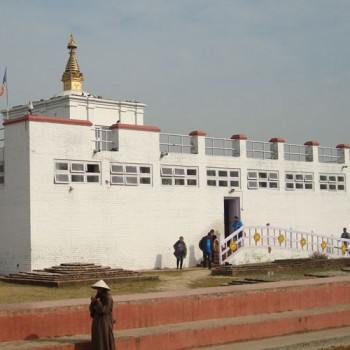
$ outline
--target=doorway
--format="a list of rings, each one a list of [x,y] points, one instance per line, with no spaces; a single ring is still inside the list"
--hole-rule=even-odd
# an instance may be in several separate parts
[[[228,198],[224,198],[224,221],[225,237],[226,237],[232,233],[232,221],[234,216],[238,216],[240,218],[241,209],[240,202],[240,198],[238,197],[232,197]]]

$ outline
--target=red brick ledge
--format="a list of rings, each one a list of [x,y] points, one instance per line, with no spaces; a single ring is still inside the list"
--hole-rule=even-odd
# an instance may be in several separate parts
[[[26,115],[24,116],[11,119],[4,121],[3,124],[4,126],[21,122],[29,121],[42,122],[53,123],[64,124],[75,125],[88,126],[92,126],[93,124],[89,121],[84,120],[68,119],[62,118],[52,117],[33,115]]]
[[[247,136],[243,134],[234,134],[236,135],[232,135],[231,138],[231,139],[246,140],[247,140]]]
[[[348,144],[340,144],[335,147],[337,148],[350,149],[350,145]]]
[[[285,143],[285,139],[283,138],[278,137],[274,138],[272,138],[268,141],[270,142],[275,143]]]
[[[321,144],[317,141],[308,141],[304,143],[304,145],[313,146],[318,146]]]
[[[206,136],[207,134],[207,133],[203,131],[199,131],[199,130],[197,131],[193,131],[189,133],[189,136]]]
[[[150,126],[139,125],[127,124],[121,124],[117,123],[110,126],[110,129],[125,129],[143,131],[155,132],[159,132],[162,130],[158,127]]]

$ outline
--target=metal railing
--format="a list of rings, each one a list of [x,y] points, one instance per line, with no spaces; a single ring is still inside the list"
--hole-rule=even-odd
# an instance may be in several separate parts
[[[218,138],[214,138],[206,137],[205,140],[205,154],[207,155],[222,156],[235,157],[239,156],[239,152],[235,149],[234,144],[234,140],[230,139]]]
[[[340,162],[339,149],[335,148],[327,147],[318,147],[318,158],[319,162],[324,163],[338,163]]]
[[[185,135],[176,134],[160,133],[160,137],[159,141],[160,145],[160,151],[162,152],[175,153],[184,153],[188,154],[192,153],[193,148],[191,136]]]
[[[290,144],[284,144],[284,158],[285,160],[298,161],[302,162],[309,161],[311,160],[308,155],[306,150],[306,146],[302,145]]]
[[[276,159],[275,153],[271,150],[272,143],[267,142],[253,141],[248,141],[246,142],[247,148],[247,156],[248,158],[267,159]]]
[[[276,248],[313,253],[320,253],[334,258],[344,256],[347,252],[347,246],[350,245],[350,239],[344,239],[331,236],[322,235],[311,232],[305,232],[277,227],[269,226],[245,226],[240,228],[224,239],[219,242],[219,253],[220,265],[227,261],[242,248]]]

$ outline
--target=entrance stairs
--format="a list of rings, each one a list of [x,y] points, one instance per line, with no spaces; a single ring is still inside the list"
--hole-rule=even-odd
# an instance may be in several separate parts
[[[177,350],[263,339],[274,337],[350,326],[350,275],[333,277],[264,283],[189,290],[182,290],[180,285],[178,291],[118,296],[114,296],[115,339],[118,350]],[[91,321],[88,313],[89,298],[71,300],[8,305],[0,305],[0,350],[92,350],[89,342]]]

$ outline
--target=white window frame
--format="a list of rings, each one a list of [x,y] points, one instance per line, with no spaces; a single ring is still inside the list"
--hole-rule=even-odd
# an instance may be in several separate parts
[[[248,169],[247,174],[247,188],[250,189],[274,190],[279,190],[279,175],[278,171],[272,170],[262,170]]]
[[[344,174],[334,174],[320,173],[319,176],[319,187],[321,191],[325,191],[336,192],[340,191],[341,192],[345,192],[346,190],[346,183],[345,181],[346,179]]]
[[[164,186],[189,187],[198,187],[198,167],[186,166],[176,166],[166,165],[160,167],[161,185]],[[190,172],[194,172],[194,175],[188,173]],[[194,184],[189,183],[194,181]]]
[[[288,191],[302,191],[300,190],[313,191],[314,189],[314,180],[313,182],[314,177],[313,173],[301,172],[290,171],[286,171],[285,174],[285,190]],[[311,188],[306,188],[310,186],[311,184]],[[293,184],[292,186],[289,184]]]
[[[206,170],[206,182],[207,186],[212,187],[224,187],[237,188],[237,189],[241,188],[241,180],[240,173],[241,175],[240,169],[234,168],[217,168],[207,167]],[[233,185],[232,182],[237,182],[237,185]],[[234,173],[238,176],[230,176],[234,174],[231,173]],[[210,183],[215,182],[212,184]]]
[[[54,183],[57,184],[97,184],[95,183],[101,184],[101,163],[99,162],[84,161],[72,160],[66,160],[54,159]],[[97,167],[97,171],[92,172],[87,170],[89,165],[93,165],[94,168]],[[67,164],[66,169],[57,169],[57,164]],[[73,181],[73,177],[82,176],[82,181]],[[88,181],[88,178],[92,177],[97,177],[97,181]],[[81,169],[72,169],[77,164],[81,164]],[[59,178],[63,176],[67,176],[68,178],[66,181]]]
[[[152,186],[152,167],[150,164],[124,163],[114,163],[114,162],[110,164],[110,184],[114,186]],[[145,182],[142,182],[142,179],[149,179],[149,183]],[[146,169],[149,169],[149,171],[145,172]],[[116,181],[117,179],[122,181]]]

